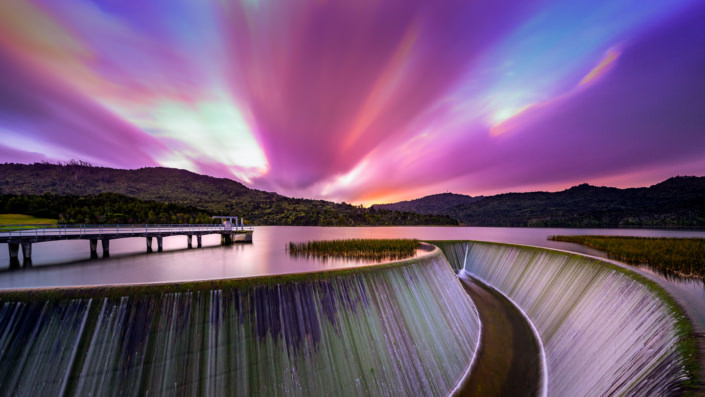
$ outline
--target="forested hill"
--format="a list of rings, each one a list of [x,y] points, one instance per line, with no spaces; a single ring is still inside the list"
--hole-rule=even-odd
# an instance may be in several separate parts
[[[421,198],[407,201],[403,201],[389,204],[376,204],[371,207],[378,209],[415,212],[421,214],[442,214],[446,213],[452,208],[460,205],[473,203],[484,198],[484,196],[472,196],[450,193],[443,193],[427,196]]]
[[[183,170],[164,168],[146,168],[135,170],[123,170],[74,164],[62,165],[40,163],[31,165],[19,164],[0,164],[0,196],[19,195],[32,199],[22,201],[33,205],[36,212],[36,202],[43,202],[37,195],[80,196],[93,196],[109,193],[117,194],[107,198],[118,201],[124,200],[120,195],[145,201],[173,204],[188,208],[192,216],[201,218],[199,212],[215,215],[234,215],[243,217],[252,224],[269,225],[455,225],[458,221],[443,215],[422,215],[408,212],[368,209],[320,200],[297,199],[285,197],[278,194],[251,189],[233,180],[206,176]],[[121,208],[127,207],[152,208],[152,204],[139,204],[132,202],[121,204]],[[105,212],[102,208],[89,208],[97,215],[93,219]],[[94,198],[87,200],[94,203],[107,199],[101,195],[98,201]],[[147,222],[136,216],[135,222]],[[52,214],[61,209],[54,208]],[[20,207],[12,212],[20,212]],[[44,211],[43,216],[49,215]]]
[[[403,207],[398,207],[394,204],[378,207],[390,209],[403,208],[407,210],[427,213],[427,208],[433,207],[439,210],[431,213],[448,215],[470,226],[590,227],[705,227],[705,177],[675,177],[650,187],[622,189],[607,187],[598,187],[584,184],[559,192],[508,193],[488,197],[472,202],[452,205],[447,199],[458,200],[456,196],[436,195],[405,203]],[[407,205],[416,202],[424,204],[416,208]]]
[[[95,195],[59,195],[46,193],[39,195],[26,195],[0,194],[0,214],[25,214],[40,218],[48,218],[55,219],[61,224],[180,224],[187,223],[203,224],[214,223],[208,213],[197,208],[170,203],[164,203],[143,200],[112,193],[103,193]]]

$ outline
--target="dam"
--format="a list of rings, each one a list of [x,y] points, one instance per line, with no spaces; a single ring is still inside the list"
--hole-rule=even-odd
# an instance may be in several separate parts
[[[612,265],[585,257],[530,247],[462,241],[435,241],[437,248],[417,258],[384,264],[300,274],[168,284],[3,291],[0,295],[0,395],[365,395],[446,395],[478,368],[473,366],[486,327],[455,273],[459,271],[504,295],[524,313],[540,340],[546,366],[537,374],[545,380],[537,395],[568,396],[617,394],[638,395],[674,395],[683,392],[695,379],[683,341],[688,331],[684,316],[654,285]]]
[[[680,309],[656,284],[613,264],[579,255],[531,247],[492,243],[470,242],[438,242],[454,268],[497,288],[524,310],[537,329],[544,346],[547,364],[548,396],[635,395],[677,395],[694,382],[695,372],[686,363],[695,361],[693,347],[687,340],[692,332],[689,322]]]
[[[49,291],[3,296],[0,305],[0,360],[0,394],[7,395],[184,395],[337,395],[341,390],[350,395],[442,395],[451,389],[475,352],[480,327],[472,301],[465,295],[443,255],[437,250],[419,259],[347,271],[201,283],[195,286],[167,285],[134,288],[126,287],[63,290],[63,297]]]

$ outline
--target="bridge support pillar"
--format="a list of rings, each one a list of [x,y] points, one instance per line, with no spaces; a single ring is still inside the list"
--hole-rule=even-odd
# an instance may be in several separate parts
[[[192,248],[192,235],[187,235],[187,246],[189,249]]]
[[[32,265],[31,253],[32,249],[32,243],[29,241],[23,241],[21,242],[23,257],[23,266],[27,267]]]
[[[197,247],[200,248],[202,247],[202,236],[200,235],[198,235],[196,236],[197,240]]]
[[[10,260],[10,268],[19,268],[20,266],[19,257],[18,259],[19,251],[19,243],[8,243],[9,256]]]
[[[153,252],[152,246],[152,242],[153,238],[150,236],[151,237],[146,237],[146,246],[148,254]]]
[[[98,258],[97,250],[97,246],[98,240],[96,239],[91,239],[89,240],[90,248],[90,255],[91,259],[95,259]]]
[[[158,247],[158,252],[162,252],[163,250],[163,237],[159,236],[157,238],[156,236]]]
[[[231,235],[232,241],[235,243],[252,243],[252,233],[242,232],[240,233],[236,233]]]
[[[221,245],[228,245],[232,244],[233,240],[233,238],[232,234],[228,233],[224,233],[222,234],[221,235]]]
[[[104,238],[101,240],[103,253],[103,258],[109,257],[110,256],[109,249],[109,244],[110,240],[106,238]]]

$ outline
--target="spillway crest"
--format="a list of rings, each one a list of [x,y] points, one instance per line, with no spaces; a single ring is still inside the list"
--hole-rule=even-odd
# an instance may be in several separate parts
[[[480,326],[476,309],[462,289],[444,256],[437,252],[415,260],[375,268],[297,276],[210,283],[211,287],[176,291],[161,287],[138,287],[119,297],[107,287],[102,297],[86,291],[73,298],[23,298],[19,293],[0,297],[0,395],[266,395],[445,395],[474,356]]]
[[[500,290],[512,299],[526,312],[537,328],[544,345],[548,370],[548,394],[554,396],[636,395],[668,395],[676,393],[687,374],[683,364],[682,354],[677,349],[678,333],[677,328],[678,314],[652,290],[633,276],[604,262],[576,255],[529,247],[472,242],[456,242],[439,244],[455,268],[460,268]]]

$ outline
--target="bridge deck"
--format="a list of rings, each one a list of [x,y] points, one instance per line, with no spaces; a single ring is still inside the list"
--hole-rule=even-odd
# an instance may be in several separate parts
[[[0,226],[0,243],[7,243],[10,260],[10,268],[19,268],[19,247],[22,247],[23,264],[27,266],[31,265],[32,244],[41,242],[63,240],[89,240],[91,257],[97,258],[97,242],[101,241],[104,257],[109,257],[109,242],[113,239],[136,237],[146,238],[146,244],[147,252],[152,252],[152,239],[157,238],[158,251],[162,251],[163,247],[162,241],[164,237],[180,235],[187,236],[188,247],[192,248],[192,237],[197,236],[197,246],[201,248],[201,236],[209,234],[221,234],[221,244],[227,245],[236,242],[252,242],[253,227],[238,225],[182,225],[58,225],[54,226],[38,225],[12,225]]]
[[[12,225],[0,228],[0,243],[18,243],[24,241],[37,242],[61,240],[86,239],[110,239],[134,237],[164,237],[178,235],[192,235],[199,236],[209,234],[227,234],[250,233],[254,230],[251,226],[226,227],[222,225],[58,225],[54,227],[40,227],[25,225]]]

